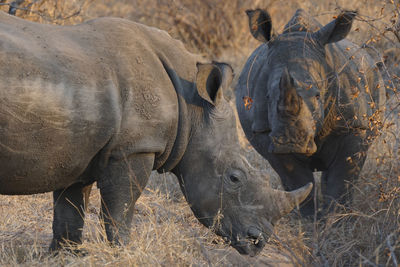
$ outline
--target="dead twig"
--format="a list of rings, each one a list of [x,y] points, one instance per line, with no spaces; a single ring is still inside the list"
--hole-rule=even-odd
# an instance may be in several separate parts
[[[390,233],[386,240],[386,243],[390,251],[390,257],[391,257],[394,264],[394,266],[398,266],[399,265],[398,262],[395,252],[395,249],[392,244],[392,238],[395,238],[395,236],[392,232],[391,235]],[[394,242],[395,244],[395,241]]]
[[[25,0],[15,0],[17,1],[13,1],[9,6],[9,11],[7,12],[11,15],[16,15],[16,12],[18,8]]]

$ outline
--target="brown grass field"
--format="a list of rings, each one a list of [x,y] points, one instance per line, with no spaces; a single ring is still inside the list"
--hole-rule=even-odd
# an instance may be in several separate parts
[[[148,185],[137,202],[132,233],[132,241],[128,246],[110,247],[104,240],[105,233],[99,222],[100,197],[97,189],[92,192],[84,230],[84,243],[79,247],[86,252],[86,256],[78,256],[62,250],[57,256],[48,254],[48,248],[51,238],[52,206],[51,193],[28,196],[0,196],[0,266],[400,266],[400,128],[399,113],[400,95],[395,94],[388,105],[388,112],[379,136],[368,152],[368,158],[359,180],[354,184],[355,196],[350,208],[342,209],[327,216],[323,222],[300,219],[296,211],[281,220],[275,228],[275,232],[261,254],[253,258],[240,255],[197,221],[181,193],[175,177],[169,174],[161,175],[153,174]],[[101,16],[117,16],[137,21],[166,30],[174,37],[183,41],[189,50],[201,54],[205,57],[230,63],[238,75],[247,57],[258,44],[250,35],[244,10],[258,7],[267,9],[271,13],[274,32],[279,33],[298,7],[303,8],[322,23],[327,23],[343,9],[359,10],[359,14],[348,38],[358,44],[369,44],[382,54],[388,48],[400,48],[399,1],[387,0],[308,0],[304,1],[294,0],[234,0],[228,1],[206,0],[201,1],[183,0],[26,0],[16,12],[17,16],[42,23],[73,24]],[[267,162],[252,149],[238,126],[243,153],[255,167],[264,170],[273,187],[280,187],[279,179]],[[0,4],[3,11],[8,11],[10,1],[2,0]],[[397,62],[390,56],[387,68],[397,68]]]

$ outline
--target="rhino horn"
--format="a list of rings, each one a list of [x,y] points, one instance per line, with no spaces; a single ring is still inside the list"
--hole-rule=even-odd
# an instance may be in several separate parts
[[[274,206],[276,210],[272,211],[272,223],[274,223],[282,217],[286,215],[291,212],[294,208],[298,207],[300,203],[304,201],[310,193],[313,187],[313,185],[311,182],[298,189],[288,192],[274,189],[273,192],[274,203],[276,203]]]
[[[292,115],[296,115],[299,113],[300,109],[300,97],[297,92],[294,83],[294,81],[289,72],[287,68],[286,67],[283,71],[280,81],[280,97],[279,101],[278,110]]]

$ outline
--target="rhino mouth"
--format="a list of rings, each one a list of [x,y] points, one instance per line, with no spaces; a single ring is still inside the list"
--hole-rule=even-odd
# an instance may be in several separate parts
[[[250,227],[247,232],[247,237],[242,239],[238,237],[231,241],[231,246],[235,248],[240,254],[248,255],[252,257],[253,257],[259,254],[262,250],[266,244],[268,239],[266,234],[257,228],[253,227]]]

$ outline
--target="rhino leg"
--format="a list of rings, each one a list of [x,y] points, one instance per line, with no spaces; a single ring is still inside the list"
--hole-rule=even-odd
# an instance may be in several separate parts
[[[82,230],[84,223],[84,206],[83,191],[84,185],[80,183],[71,186],[65,189],[58,190],[53,192],[54,209],[53,230],[53,239],[50,248],[51,251],[59,249],[62,244],[67,240],[74,243],[79,244],[82,242]]]
[[[113,159],[109,161],[108,166],[103,170],[98,180],[98,185],[102,199],[102,217],[105,227],[108,241],[114,244],[127,244],[130,240],[130,228],[132,220],[135,202],[138,199],[147,183],[149,177],[151,173],[154,162],[154,154],[144,154],[135,155],[118,160]]]
[[[365,137],[358,135],[346,135],[338,138],[337,142],[338,145],[335,156],[327,171],[323,172],[321,181],[322,191],[324,198],[324,205],[327,212],[334,207],[333,203],[346,204],[350,202],[352,197],[352,185],[357,179],[365,162],[368,145],[365,140]]]
[[[268,156],[268,160],[271,165],[280,177],[283,186],[286,191],[291,191],[299,188],[309,183],[310,182],[314,183],[314,177],[312,172],[304,162],[295,156],[286,154],[284,155],[279,155],[276,154]],[[314,209],[315,209],[313,200],[314,190],[313,190],[300,207],[300,211],[303,216],[309,216],[314,214]]]

